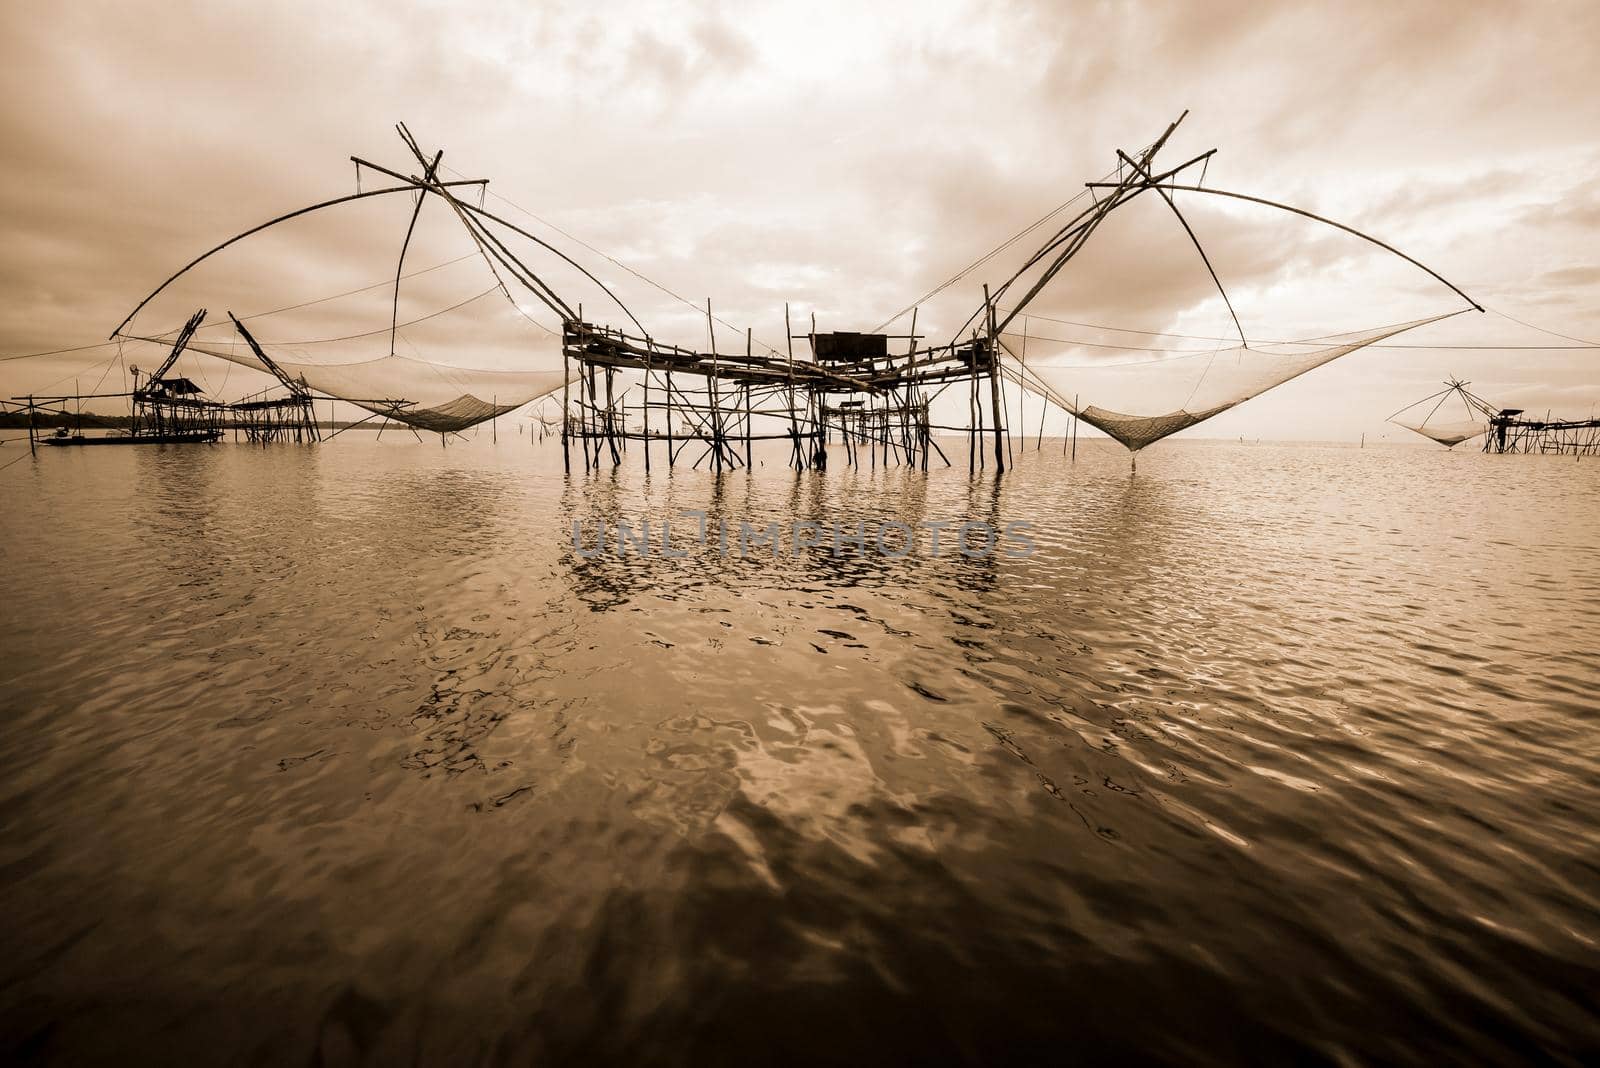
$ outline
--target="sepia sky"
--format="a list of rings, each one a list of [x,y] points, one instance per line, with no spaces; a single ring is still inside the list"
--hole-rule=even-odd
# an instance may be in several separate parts
[[[781,340],[784,301],[836,329],[870,329],[1069,197],[1189,110],[1167,154],[1173,162],[1215,146],[1208,183],[1302,206],[1366,230],[1427,263],[1490,309],[1406,336],[1423,347],[1359,351],[1189,433],[1296,438],[1403,437],[1382,420],[1453,372],[1495,403],[1586,417],[1600,402],[1599,352],[1515,323],[1506,315],[1581,339],[1600,339],[1600,13],[1594,2],[1170,3],[436,3],[68,3],[0,6],[5,167],[0,227],[0,357],[96,344],[177,266],[231,234],[301,205],[355,191],[351,154],[413,171],[392,125],[401,120],[448,165],[695,302],[712,297],[721,317]],[[1120,257],[1107,252],[1073,314],[1087,321],[1158,331],[1191,321],[1193,250],[1182,239],[1146,247],[1133,229]],[[1308,287],[1283,288],[1285,264],[1314,278],[1324,237],[1231,238],[1251,219],[1223,212],[1195,220],[1202,237],[1217,242],[1259,321],[1296,321]],[[103,349],[0,362],[0,395],[93,385],[116,351]],[[373,238],[389,266],[340,269],[341,244],[256,264],[261,274],[291,274],[306,293],[390,272],[404,222]],[[1389,321],[1390,275],[1371,275],[1372,300],[1355,296],[1346,270],[1335,311],[1349,330]],[[1002,273],[968,276],[946,296],[965,312]],[[1410,288],[1435,313],[1460,306],[1446,289]],[[1183,262],[1184,285],[1155,266]],[[957,324],[930,307],[935,329]]]

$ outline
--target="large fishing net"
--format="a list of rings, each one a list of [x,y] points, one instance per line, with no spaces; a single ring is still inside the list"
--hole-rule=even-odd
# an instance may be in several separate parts
[[[1441,310],[1441,290],[1447,288],[1472,307],[1465,295],[1425,266],[1375,238],[1308,211],[1204,185],[1196,156],[1179,176],[1148,180],[1148,152],[1136,160],[1124,154],[1114,180],[1095,183],[1076,214],[1026,257],[1002,245],[996,263],[1017,256],[1014,273],[991,292],[992,302],[963,326],[974,337],[993,330],[1011,376],[1135,452],[1347,354],[1461,313]],[[1351,329],[1360,322],[1389,324]]]
[[[174,370],[200,381],[212,399],[230,401],[277,388],[269,363],[319,395],[425,430],[459,431],[559,391],[569,375],[561,344],[565,322],[580,317],[652,337],[644,322],[705,322],[705,313],[557,228],[445,169],[427,168],[425,180],[363,163],[354,190],[256,224],[197,256],[144,298],[118,328],[115,336],[152,345],[133,354],[146,370],[162,361],[182,325],[198,307],[210,310]],[[245,323],[267,359],[242,340],[231,315]],[[262,373],[231,376],[207,356]],[[663,302],[676,318],[659,315]]]
[[[326,395],[420,429],[444,433],[462,430],[514,410],[563,386],[563,371],[558,367],[546,370],[502,370],[460,367],[398,355],[391,355],[353,363],[334,364],[273,358],[288,377]],[[265,369],[248,349],[225,349],[207,345],[190,345],[194,350],[255,369]]]
[[[1390,417],[1389,421],[1450,448],[1485,433],[1488,428],[1488,420],[1494,413],[1493,407],[1465,389],[1465,383],[1449,382],[1446,389],[1403,408]]]
[[[1447,316],[1441,315],[1409,322],[1302,341],[1255,342],[1179,351],[1159,348],[1131,349],[1109,357],[1102,351],[1036,332],[1039,325],[1018,317],[1014,322],[1018,329],[1000,334],[1001,346],[1049,388],[1058,404],[1134,451],[1230,409],[1248,399],[1351,352]]]
[[[177,368],[202,384],[213,399],[232,401],[277,388],[265,364],[242,338],[229,313],[235,313],[283,375],[315,393],[426,431],[457,432],[514,410],[563,386],[560,318],[532,300],[477,248],[454,214],[440,204],[424,204],[401,260],[401,245],[416,201],[401,194],[382,200],[359,201],[284,222],[240,241],[181,274],[133,317],[123,335],[151,343],[129,355],[146,369],[161,359],[176,332],[170,328],[201,307],[210,309]],[[242,375],[226,364],[262,373]]]

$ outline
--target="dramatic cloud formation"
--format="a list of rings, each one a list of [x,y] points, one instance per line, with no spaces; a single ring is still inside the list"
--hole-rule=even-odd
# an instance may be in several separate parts
[[[782,343],[783,302],[828,328],[869,330],[1061,203],[1190,109],[1167,154],[1173,162],[1215,146],[1207,183],[1290,202],[1358,226],[1418,257],[1495,311],[1579,338],[1600,338],[1599,98],[1590,69],[1600,38],[1600,8],[1591,3],[1067,3],[454,5],[357,2],[337,4],[64,3],[0,8],[7,162],[0,227],[0,357],[97,344],[162,277],[221,238],[292,208],[355,191],[351,154],[414,171],[391,126],[402,120],[457,174],[492,178],[487,206],[555,241],[555,225],[686,299],[683,303],[590,251],[581,254],[664,337],[703,344],[705,298],[734,327],[717,344]],[[1199,428],[1199,434],[1348,438],[1385,433],[1382,417],[1454,372],[1497,403],[1585,414],[1600,398],[1594,350],[1526,346],[1573,344],[1496,315],[1468,315],[1399,340],[1420,346],[1359,352]],[[1183,202],[1250,330],[1365,327],[1457,306],[1448,290],[1307,225],[1194,198]],[[1172,219],[1153,209],[1109,229],[1039,311],[1092,324],[1210,334],[1228,326],[1203,268]],[[257,312],[365,286],[391,274],[410,203],[396,204],[243,251],[173,299],[154,328],[181,322],[184,299]],[[449,346],[458,362],[499,363],[553,343],[498,297],[473,303],[473,328],[417,327],[410,344]],[[112,347],[0,362],[0,394],[9,396],[105,375]],[[919,328],[953,331],[1029,242],[1024,240],[920,309]],[[389,311],[383,290],[350,304],[314,306],[274,331],[283,341],[334,335]],[[400,317],[423,316],[493,284],[446,268],[407,284]],[[444,224],[421,235],[406,264],[420,271],[471,250]]]

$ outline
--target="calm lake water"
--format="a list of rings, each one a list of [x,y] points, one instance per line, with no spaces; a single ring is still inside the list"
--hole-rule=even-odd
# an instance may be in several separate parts
[[[0,658],[0,1055],[66,1063],[729,1063],[1077,1061],[1403,1063],[1590,1061],[1600,1047],[1600,461],[1410,448],[1168,443],[1149,450],[1132,476],[1122,450],[1082,440],[1075,466],[1049,441],[999,480],[954,470],[785,472],[781,450],[749,475],[623,468],[563,478],[558,443],[487,435],[450,447],[354,432],[323,446],[47,450],[0,475],[4,623]],[[658,523],[689,511],[736,523],[1027,523],[1032,555],[830,550],[577,555],[573,521]]]

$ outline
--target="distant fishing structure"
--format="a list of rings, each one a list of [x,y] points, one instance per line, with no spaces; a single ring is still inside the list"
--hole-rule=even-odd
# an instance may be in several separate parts
[[[41,444],[58,447],[205,444],[214,443],[228,433],[258,445],[284,441],[307,443],[322,440],[313,412],[312,394],[303,381],[291,380],[235,318],[234,323],[263,368],[275,376],[282,393],[272,388],[230,403],[206,397],[200,385],[172,371],[207,313],[201,308],[184,324],[162,363],[139,385],[140,368],[132,367],[133,387],[129,393],[15,397],[7,409],[27,413],[30,449]],[[85,399],[127,398],[132,415],[122,433],[91,437],[83,433],[83,420],[88,417],[91,428],[104,423],[95,416],[85,416],[80,407]],[[41,437],[37,423],[40,413],[55,417],[58,425],[76,403],[78,409],[74,427],[59,426],[55,434]]]
[[[982,287],[982,300],[948,339],[935,343],[919,331],[917,302],[870,332],[819,329],[813,312],[798,329],[786,304],[784,348],[758,347],[748,327],[741,346],[718,345],[713,305],[704,303],[707,345],[673,343],[652,332],[608,285],[564,249],[482,206],[487,179],[441,177],[443,150],[427,154],[403,123],[395,128],[416,164],[411,174],[355,157],[358,192],[297,209],[235,235],[190,261],[139,302],[110,335],[114,340],[170,346],[161,368],[129,393],[15,398],[18,410],[61,412],[94,397],[129,397],[134,414],[129,433],[118,439],[76,437],[74,443],[214,441],[230,430],[254,442],[320,441],[313,405],[321,400],[351,403],[388,422],[447,437],[543,398],[561,397],[557,420],[566,469],[577,452],[585,471],[620,464],[631,443],[639,445],[648,470],[654,448],[672,468],[681,461],[719,471],[750,467],[755,441],[786,441],[794,469],[824,468],[836,443],[850,465],[928,467],[932,456],[950,466],[939,435],[965,434],[969,473],[992,464],[1003,473],[1013,450],[1006,386],[1033,393],[1071,416],[1071,454],[1075,458],[1078,420],[1119,441],[1131,454],[1339,357],[1417,327],[1483,308],[1438,273],[1375,237],[1301,208],[1204,184],[1213,149],[1167,168],[1155,161],[1188,112],[1136,154],[1117,150],[1115,172],[1085,186],[1086,206],[1059,225],[999,285]],[[258,341],[238,317],[228,316],[247,350],[195,341],[206,312],[196,312],[175,337],[133,330],[131,323],[157,296],[214,255],[279,224],[348,203],[406,195],[415,201],[396,265],[387,331],[389,343],[388,355],[344,364],[306,359]],[[1310,219],[1377,247],[1432,277],[1465,305],[1412,321],[1293,341],[1249,338],[1215,266],[1177,202],[1176,193],[1252,204]],[[1166,205],[1203,264],[1238,337],[1180,351],[1052,337],[1037,301],[1111,215],[1150,193]],[[419,214],[433,200],[457,218],[498,289],[529,322],[559,339],[560,358],[509,369],[474,369],[398,353],[401,281]],[[169,372],[184,351],[207,354],[273,375],[274,391],[231,404],[202,397],[192,381]],[[951,389],[966,394],[966,424],[936,422],[933,404]],[[1144,359],[1068,361],[1086,348],[1140,349]],[[521,312],[513,289],[559,320],[559,334]],[[387,184],[362,191],[362,173],[380,174]],[[959,280],[987,261],[986,255],[950,280]],[[552,283],[552,270],[572,279],[570,287]],[[909,313],[905,332],[884,331]],[[1064,204],[1002,249],[1057,215]],[[541,439],[551,417],[540,411]]]
[[[1443,390],[1405,406],[1388,417],[1387,421],[1432,440],[1450,449],[1463,442],[1486,433],[1490,422],[1499,411],[1494,405],[1466,389],[1470,383],[1452,378],[1445,382]],[[1420,419],[1415,418],[1417,413],[1423,413]]]
[[[1548,412],[1544,419],[1525,419],[1525,409],[1499,407],[1466,389],[1470,383],[1451,378],[1444,383],[1445,389],[1397,411],[1387,420],[1450,448],[1480,435],[1485,437],[1482,451],[1489,453],[1534,453],[1582,456],[1600,454],[1600,419],[1569,420],[1555,419]],[[1415,414],[1425,409],[1426,413],[1417,421]]]
[[[1600,455],[1600,419],[1569,420],[1555,419],[1548,412],[1544,419],[1524,418],[1524,409],[1507,408],[1491,417],[1484,451],[1498,453],[1536,453],[1580,456],[1585,455]]]

